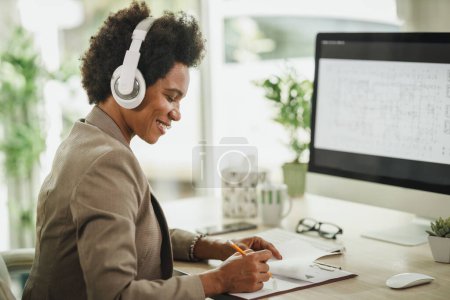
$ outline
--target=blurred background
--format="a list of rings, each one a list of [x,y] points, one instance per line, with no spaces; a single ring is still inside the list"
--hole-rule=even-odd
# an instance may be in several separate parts
[[[159,201],[174,201],[206,192],[195,188],[192,161],[193,150],[202,140],[211,145],[218,145],[222,137],[246,137],[250,145],[257,147],[259,168],[269,170],[273,181],[281,180],[281,164],[294,158],[286,145],[288,137],[283,127],[273,121],[274,109],[271,103],[265,100],[263,90],[253,82],[281,72],[287,67],[295,68],[298,74],[309,80],[313,80],[315,39],[316,33],[331,31],[355,32],[418,31],[449,31],[449,1],[441,0],[245,0],[152,0],[147,2],[156,18],[166,10],[185,11],[198,19],[207,40],[207,55],[200,68],[191,70],[191,83],[188,95],[182,106],[182,119],[155,145],[148,145],[137,138],[132,141],[132,148],[142,165]],[[74,121],[85,116],[91,108],[80,83],[79,59],[87,48],[89,39],[96,31],[108,14],[126,6],[130,1],[108,0],[1,0],[0,5],[0,236],[0,250],[34,246],[34,229],[37,194],[41,184],[50,169],[54,154],[59,144],[68,134]]]

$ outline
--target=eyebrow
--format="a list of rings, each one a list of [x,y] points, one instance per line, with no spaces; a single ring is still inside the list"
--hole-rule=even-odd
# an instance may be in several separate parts
[[[165,88],[165,90],[170,92],[174,92],[178,94],[178,96],[182,97],[183,95],[183,94],[179,89],[175,88]]]

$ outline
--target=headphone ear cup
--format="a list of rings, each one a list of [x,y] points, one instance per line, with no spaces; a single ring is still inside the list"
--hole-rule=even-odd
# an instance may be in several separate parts
[[[120,93],[119,88],[119,82],[122,66],[121,64],[114,72],[110,84],[112,96],[119,105],[127,109],[133,109],[139,106],[144,98],[146,90],[146,84],[143,76],[141,72],[137,69],[136,69],[134,86],[133,90],[130,94],[126,95]]]

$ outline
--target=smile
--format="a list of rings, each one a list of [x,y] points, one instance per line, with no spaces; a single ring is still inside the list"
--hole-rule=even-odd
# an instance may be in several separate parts
[[[171,128],[170,124],[167,124],[159,120],[156,120],[157,126],[163,135],[164,134],[165,134],[167,130],[169,130]]]

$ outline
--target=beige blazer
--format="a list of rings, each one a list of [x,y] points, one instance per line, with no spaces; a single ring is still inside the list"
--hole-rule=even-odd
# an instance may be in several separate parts
[[[25,288],[23,299],[134,299],[205,299],[204,291],[199,276],[172,277],[173,259],[188,260],[190,246],[195,236],[188,232],[180,230],[169,230],[161,207],[153,195],[147,180],[130,148],[114,121],[98,107],[94,107],[86,118],[76,122],[68,137],[60,146],[55,156],[51,172],[44,182],[39,195],[37,213],[37,239],[35,260]]]

